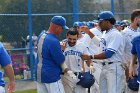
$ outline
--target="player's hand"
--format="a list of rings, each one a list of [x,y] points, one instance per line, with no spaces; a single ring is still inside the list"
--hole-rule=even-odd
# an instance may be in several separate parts
[[[64,51],[66,47],[66,42],[60,42],[62,52],[63,51]]]
[[[77,78],[75,74],[74,75],[73,71],[69,70],[68,69],[67,74],[74,79]]]
[[[134,74],[135,75],[134,71],[134,67],[130,65],[129,70],[129,77],[132,78],[133,78]]]
[[[94,69],[93,65],[90,65],[90,74],[94,75],[93,74],[95,71],[95,67]]]
[[[8,93],[12,93],[14,91],[15,87],[15,81],[11,81],[8,83],[7,90],[8,88]]]
[[[77,82],[79,81],[79,80],[75,74],[72,72],[74,71],[68,70],[67,73],[71,78]]]
[[[90,55],[82,54],[81,56],[82,60],[90,60],[91,58],[91,56]]]
[[[88,27],[89,26],[82,26],[80,27],[81,31],[86,32],[84,33],[89,34],[90,30]]]

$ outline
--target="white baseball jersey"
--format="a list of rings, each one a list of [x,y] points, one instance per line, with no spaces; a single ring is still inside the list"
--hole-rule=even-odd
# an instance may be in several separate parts
[[[102,51],[99,46],[95,45],[93,41],[92,43],[91,40],[92,40],[88,34],[85,34],[81,37],[83,38],[78,39],[78,42],[82,42],[86,45],[85,46],[89,48],[90,54],[98,54],[102,52]],[[103,33],[101,32],[100,28],[96,27],[97,28],[93,28],[89,30],[95,35],[99,37],[101,37]]]
[[[85,43],[83,44],[87,47],[89,47],[91,39],[89,35],[87,34],[82,34],[82,37],[78,38],[78,42],[80,42]]]
[[[121,63],[123,59],[122,54],[122,53],[124,49],[124,45],[123,38],[121,34],[117,29],[113,28],[109,30],[105,32],[104,32],[101,38],[101,39],[96,36],[92,39],[93,42],[97,45],[98,45],[102,48],[102,52],[106,52],[104,51],[109,50],[115,52],[111,58],[104,59],[103,61],[104,63],[105,61],[106,65],[103,65],[102,68],[101,72],[100,77],[99,83],[100,93],[122,93],[122,92],[124,88],[124,83],[123,85],[124,78],[124,74],[122,66],[121,68]],[[113,62],[112,64],[108,64],[106,63],[108,62]],[[119,61],[121,62],[118,62]]]
[[[102,52],[100,47],[94,44],[94,42],[90,42],[89,49],[91,54],[98,54]],[[103,33],[102,34],[101,29],[96,27],[97,28],[93,28],[89,30],[94,34],[94,35],[99,37],[100,39]]]
[[[82,60],[80,56],[82,56],[80,55],[84,53],[85,54],[89,54],[88,50],[85,45],[81,42],[77,42],[75,46],[71,47],[67,44],[69,43],[67,43],[64,53],[63,53],[65,57],[65,63],[67,64],[68,68],[74,72],[81,72],[82,70]]]
[[[129,62],[131,57],[131,50],[132,46],[131,42],[133,38],[139,35],[140,35],[140,33],[137,28],[137,30],[135,30],[129,26],[125,28],[122,33],[123,36],[125,41],[125,51],[124,49],[125,62]]]
[[[93,74],[96,80],[95,84],[91,87],[91,90],[95,92],[96,93],[100,92],[99,91],[99,80],[102,67],[102,66],[100,63],[99,65],[98,62],[102,62],[102,60],[95,59],[91,60],[95,62],[92,63],[95,70]],[[79,40],[78,38],[78,41],[83,42],[86,46],[87,48],[88,46],[89,52],[89,53],[93,55],[94,54],[98,54],[102,52],[102,49],[98,46],[95,45],[93,41],[92,43],[91,40],[92,40],[89,35],[85,34],[82,39]],[[95,28],[90,29],[91,32],[95,35],[99,37],[103,36],[102,35],[101,29],[97,27]],[[85,65],[87,72],[90,68]],[[95,63],[96,61],[97,63]]]
[[[100,40],[98,37],[98,41],[96,38],[95,40],[95,37],[92,39],[94,43],[98,45],[102,48],[102,52],[106,51],[104,50],[109,50],[115,52],[111,58],[104,59],[103,61],[106,62],[118,62],[118,61],[122,62],[123,60],[123,53],[122,53],[124,50],[124,42],[123,38],[121,34],[117,29],[113,28],[111,29],[105,33],[104,32]]]

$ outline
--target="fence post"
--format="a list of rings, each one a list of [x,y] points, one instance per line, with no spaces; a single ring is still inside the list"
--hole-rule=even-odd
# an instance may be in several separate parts
[[[111,0],[111,10],[114,15],[115,10],[114,12],[114,0]]]
[[[31,80],[34,80],[33,73],[34,75],[33,71],[34,67],[33,69],[34,65],[33,58],[33,51],[32,44],[33,46],[32,42],[33,44],[32,39],[32,20],[31,7],[31,0],[28,0],[28,25],[29,39],[30,44],[29,42],[29,44],[30,48],[29,46],[30,52],[30,64],[31,76]]]
[[[78,15],[79,11],[79,0],[73,0],[73,22],[75,22],[79,20],[79,13]]]

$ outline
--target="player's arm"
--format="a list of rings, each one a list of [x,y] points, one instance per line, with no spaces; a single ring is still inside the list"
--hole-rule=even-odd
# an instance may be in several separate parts
[[[77,78],[73,71],[72,71],[69,69],[68,68],[66,64],[65,63],[64,61],[61,65],[62,71],[63,69],[64,74],[68,74],[69,76],[75,80],[77,80]]]
[[[131,78],[135,75],[134,71],[135,73],[134,68],[134,67],[137,57],[135,54],[132,54],[130,62],[129,71],[129,77]]]
[[[67,41],[67,39],[65,39],[60,42],[62,52],[64,52],[66,47]]]
[[[82,54],[81,57],[83,60],[98,59],[105,59],[110,58],[114,55],[112,54],[115,54],[115,52],[108,50],[104,52],[96,55],[92,55]]]
[[[15,78],[13,69],[11,64],[9,64],[5,66],[4,69],[4,70],[6,74],[9,79],[8,85],[8,89],[9,93],[13,92],[15,87]]]
[[[11,93],[13,90],[14,92],[15,85],[15,81],[14,72],[11,64],[11,60],[10,57],[7,52],[4,48],[3,46],[1,47],[0,48],[0,63],[2,67],[3,67],[6,74],[9,80],[8,85],[8,91]]]
[[[65,63],[64,61],[61,65],[62,71],[65,73],[67,73],[69,70],[66,64]]]
[[[107,48],[103,50],[105,51],[99,54],[95,55],[88,56],[90,55],[84,55],[84,54],[81,56],[83,60],[92,59],[105,59],[110,58],[116,53],[120,46],[122,42],[122,38],[123,39],[121,35],[117,33],[113,33],[112,35],[113,36],[109,38],[113,38],[109,41],[111,42],[108,42],[108,46],[106,46]]]
[[[80,27],[82,31],[89,35],[91,39],[95,36],[90,30],[87,26],[82,26]]]
[[[85,72],[85,63],[83,59],[82,62],[82,72]]]
[[[89,35],[91,39],[91,42],[95,42],[93,43],[97,45],[98,46],[99,46],[101,39],[94,35],[87,26],[81,26],[82,31]]]
[[[132,41],[132,47],[131,52],[132,54],[130,62],[129,71],[129,76],[131,79],[133,75],[134,76],[135,75],[134,70],[134,65],[137,59],[137,52],[139,52],[140,52],[140,51],[138,51],[139,49],[139,43],[134,43],[136,42]],[[137,50],[137,51],[136,52],[136,50]]]
[[[83,72],[85,72],[85,65],[87,65],[89,68],[92,63],[92,60],[91,59],[89,60],[85,60],[87,61],[82,60],[82,64]],[[89,48],[84,45],[82,46],[85,47],[84,52],[82,53],[89,55],[90,55],[89,50],[90,52]],[[87,64],[85,64],[85,63],[86,63]]]

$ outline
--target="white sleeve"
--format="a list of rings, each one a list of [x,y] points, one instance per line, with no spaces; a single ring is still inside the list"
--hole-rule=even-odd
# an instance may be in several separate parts
[[[91,39],[91,42],[95,42],[93,43],[97,46],[101,45],[100,44],[101,39],[99,37],[95,36]]]
[[[118,50],[120,46],[123,41],[123,39],[122,35],[118,33],[114,33],[113,35],[112,33],[109,43],[108,41],[107,50],[108,50],[112,51],[116,53]]]
[[[127,62],[130,61],[131,55],[131,46],[132,48],[131,39],[129,36],[128,34],[128,36],[124,36],[125,43],[124,46],[124,55],[125,59]]]
[[[85,34],[83,38],[84,38],[82,42],[84,43],[86,47],[89,47],[91,40],[90,36],[86,34]]]
[[[91,55],[89,51],[89,48],[87,46],[84,50],[84,54]]]

